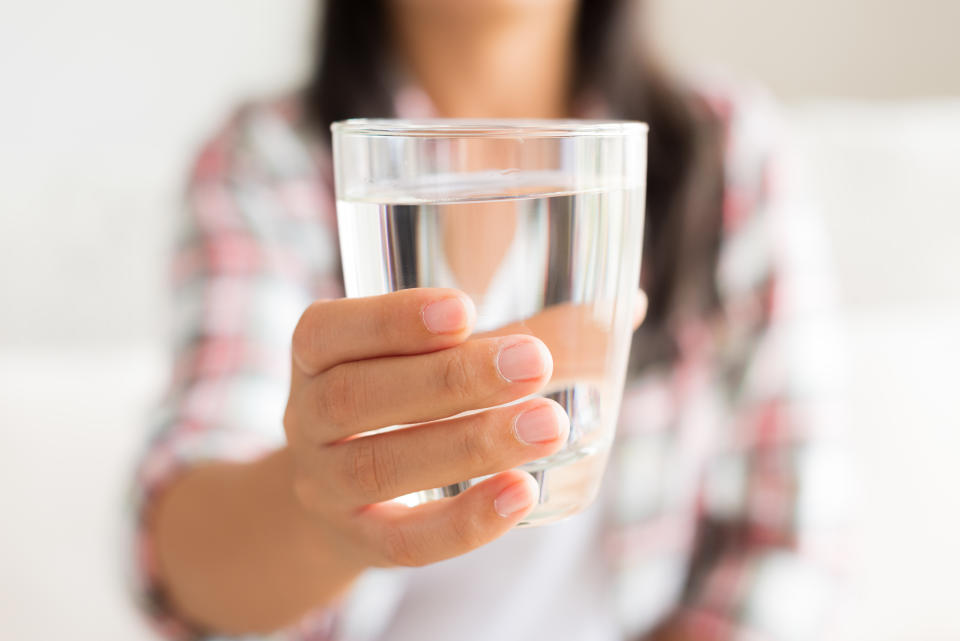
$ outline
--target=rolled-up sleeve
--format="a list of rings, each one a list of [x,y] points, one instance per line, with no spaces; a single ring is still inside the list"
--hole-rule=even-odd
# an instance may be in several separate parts
[[[173,615],[158,579],[150,523],[155,498],[181,470],[202,461],[246,461],[279,447],[284,442],[282,416],[289,387],[290,337],[299,316],[314,298],[340,296],[333,203],[321,165],[276,107],[245,107],[201,151],[192,170],[186,197],[185,215],[179,222],[172,268],[173,348],[172,376],[167,392],[151,418],[152,436],[137,469],[133,491],[135,587],[154,625],[162,634],[175,638],[208,637]],[[275,638],[322,639],[331,625],[331,612],[321,612]]]

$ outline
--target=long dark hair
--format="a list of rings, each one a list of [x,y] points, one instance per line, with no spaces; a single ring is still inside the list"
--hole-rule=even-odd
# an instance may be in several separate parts
[[[646,323],[635,335],[631,358],[632,371],[648,364],[669,361],[677,355],[672,331],[690,317],[708,315],[717,308],[715,276],[720,235],[723,180],[721,133],[717,120],[697,97],[662,71],[644,45],[649,40],[638,35],[633,10],[641,4],[632,0],[580,0],[574,38],[574,96],[593,95],[602,100],[612,117],[645,121],[650,125],[647,209],[642,282],[650,301]],[[351,117],[390,117],[393,111],[388,10],[385,0],[326,0],[320,13],[320,29],[313,73],[303,93],[307,119],[320,136],[328,136],[330,122]]]

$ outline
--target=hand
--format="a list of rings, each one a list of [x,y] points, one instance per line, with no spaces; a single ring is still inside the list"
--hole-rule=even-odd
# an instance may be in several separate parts
[[[467,552],[504,534],[533,508],[537,487],[531,476],[512,468],[557,452],[565,442],[569,429],[568,418],[558,404],[539,398],[504,407],[494,407],[538,392],[552,376],[552,356],[542,341],[529,335],[484,336],[468,340],[476,315],[472,304],[464,294],[450,289],[413,289],[375,297],[316,302],[304,313],[294,333],[291,390],[284,421],[292,464],[294,492],[324,541],[323,551],[360,567],[428,564]],[[415,491],[434,488],[489,474],[494,475],[455,497],[410,508],[388,500]],[[403,429],[370,433],[381,428],[403,424]]]

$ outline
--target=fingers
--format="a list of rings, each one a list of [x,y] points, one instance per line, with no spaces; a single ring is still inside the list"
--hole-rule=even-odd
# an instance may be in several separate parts
[[[420,288],[404,290],[380,296],[314,302],[302,315],[294,332],[292,344],[294,362],[306,375],[313,375],[343,362],[382,356],[424,353],[456,345],[467,338],[475,320],[476,313],[473,303],[465,294],[454,289]]]
[[[446,418],[467,410],[480,409],[508,402],[539,391],[550,378],[552,371],[552,359],[545,345],[537,338],[522,335],[468,341],[450,349],[419,355],[372,359],[341,364],[314,378],[297,402],[310,403],[300,414],[314,419],[299,427],[306,437],[318,443],[329,443],[355,434],[388,426]]]
[[[369,539],[376,542],[374,564],[382,566],[421,566],[463,554],[492,541],[508,531],[531,510],[535,502],[538,490],[536,483],[530,475],[518,470],[509,470],[473,486],[458,496],[431,502],[412,508],[396,503],[382,503],[370,506],[359,517]]]
[[[534,399],[520,404],[507,406],[442,421],[349,440],[314,450],[317,459],[304,466],[317,471],[316,482],[325,486],[319,495],[334,503],[351,508],[387,500],[413,492],[452,484],[519,466],[554,453],[564,445],[569,431],[569,418],[559,405],[547,399]]]

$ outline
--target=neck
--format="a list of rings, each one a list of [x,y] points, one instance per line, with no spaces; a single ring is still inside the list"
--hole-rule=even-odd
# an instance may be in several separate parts
[[[572,33],[576,3],[530,3],[537,6],[489,12],[482,16],[461,7],[478,3],[448,2],[445,9],[418,10],[413,3],[394,3],[393,27],[400,56],[415,79],[431,98],[440,117],[555,118],[568,116],[570,112]]]

